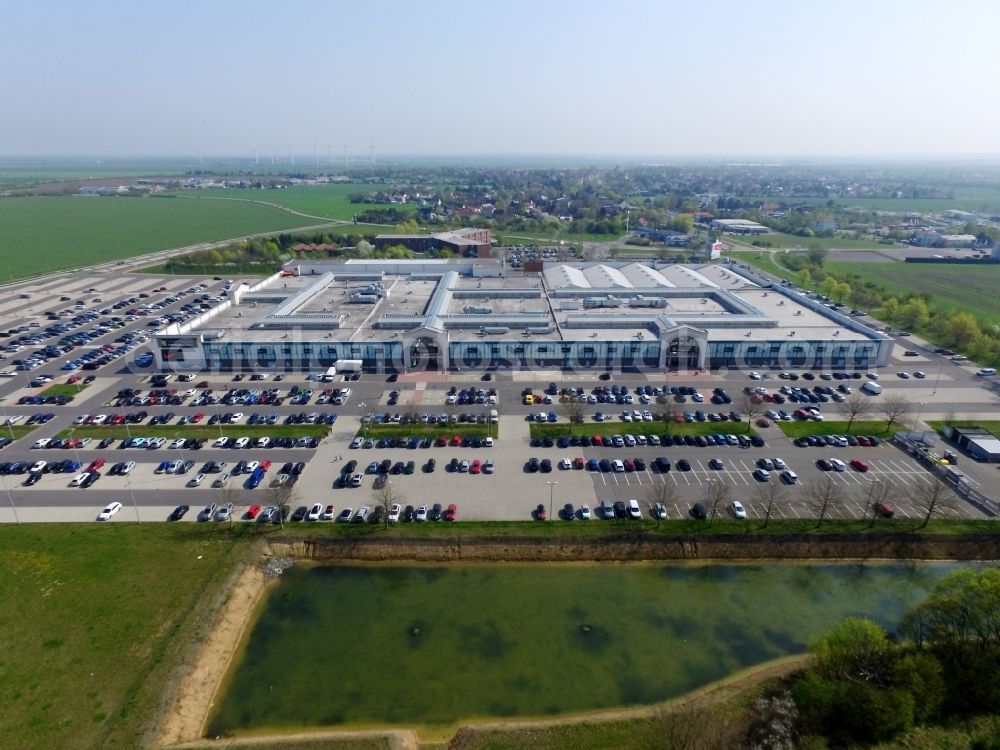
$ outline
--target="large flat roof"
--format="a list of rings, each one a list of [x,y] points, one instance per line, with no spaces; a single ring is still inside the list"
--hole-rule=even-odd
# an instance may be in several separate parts
[[[373,303],[350,300],[367,285],[367,281],[337,278],[335,274],[279,278],[248,296],[248,301],[226,309],[193,330],[197,332],[225,332],[229,341],[274,341],[284,339],[332,342],[391,341],[422,325],[432,324],[447,332],[451,340],[522,340],[526,326],[534,330],[531,340],[653,340],[664,326],[686,324],[707,330],[709,341],[866,340],[872,337],[788,291],[764,288],[722,264],[652,267],[637,263],[599,264],[554,264],[541,275],[519,274],[486,279],[459,275],[442,263],[439,271],[427,271],[426,260],[419,261],[425,267],[412,275],[396,260],[385,266],[398,272],[380,276],[385,294]],[[611,296],[610,306],[587,306],[586,298]],[[653,301],[647,307],[638,297]],[[302,320],[309,325],[295,331]]]

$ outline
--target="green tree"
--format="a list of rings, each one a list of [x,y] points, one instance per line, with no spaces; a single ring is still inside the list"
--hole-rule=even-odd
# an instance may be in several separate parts
[[[870,620],[862,618],[847,618],[827,632],[813,639],[807,646],[816,659],[816,670],[827,679],[849,680],[882,684],[887,684],[889,680],[890,654],[891,647],[886,632],[877,624]]]
[[[803,268],[797,275],[797,281],[799,285],[804,288],[808,288],[812,283],[812,274],[808,268]]]
[[[942,672],[942,666],[938,659],[928,653],[917,652],[903,655],[896,660],[892,668],[892,681],[894,685],[912,695],[914,700],[914,719],[918,722],[924,722],[936,715],[944,700],[947,688]]]
[[[395,234],[420,234],[420,229],[415,219],[409,219],[395,226]]]
[[[823,281],[820,287],[821,292],[826,296],[831,297],[835,296],[839,285],[836,279],[832,276],[827,276]]]
[[[891,322],[897,320],[900,313],[900,304],[897,298],[891,296],[886,298],[882,304],[882,313],[885,319]]]
[[[838,301],[842,302],[851,296],[852,290],[850,284],[846,282],[839,282],[836,286],[834,296]]]
[[[807,247],[807,254],[810,264],[821,267],[826,259],[827,251],[820,242],[810,242]]]
[[[942,333],[947,341],[956,348],[964,348],[973,342],[982,335],[977,320],[968,312],[956,312],[949,316],[942,326]]]
[[[907,327],[914,328],[920,328],[926,325],[930,319],[930,312],[926,301],[920,297],[914,297],[899,308],[899,318]]]

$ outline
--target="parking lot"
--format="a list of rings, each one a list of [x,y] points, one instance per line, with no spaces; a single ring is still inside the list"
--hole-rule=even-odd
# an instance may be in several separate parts
[[[733,423],[736,401],[745,386],[763,387],[772,394],[782,386],[838,385],[818,378],[787,381],[765,372],[757,380],[742,372],[626,373],[577,372],[411,373],[394,378],[369,373],[320,384],[307,373],[269,373],[251,381],[249,374],[195,373],[184,383],[175,377],[158,387],[148,366],[134,366],[145,355],[145,332],[189,315],[224,294],[226,279],[88,274],[41,281],[26,299],[15,289],[0,302],[1,369],[13,373],[0,382],[2,417],[20,417],[7,430],[11,442],[0,454],[4,463],[73,460],[84,467],[98,457],[111,464],[132,460],[137,464],[126,478],[106,473],[88,490],[67,486],[74,474],[45,472],[30,486],[23,486],[27,474],[0,475],[0,489],[9,499],[0,520],[91,520],[108,500],[119,500],[145,520],[163,520],[176,504],[200,505],[240,492],[236,506],[264,502],[284,462],[307,464],[294,486],[295,504],[371,505],[374,476],[366,474],[360,488],[336,486],[346,461],[357,460],[362,471],[371,461],[416,462],[415,473],[389,476],[407,504],[457,503],[461,519],[527,519],[538,505],[589,504],[635,498],[646,508],[659,487],[671,488],[670,517],[681,517],[717,483],[730,487],[730,496],[742,502],[751,518],[761,517],[760,481],[753,476],[758,459],[779,457],[799,476],[796,484],[786,484],[772,511],[775,517],[814,517],[808,489],[826,476],[842,493],[828,513],[831,517],[861,517],[865,512],[864,492],[874,480],[891,485],[897,516],[908,518],[920,515],[905,494],[931,481],[927,470],[887,441],[878,447],[798,448],[776,426],[756,427],[766,446],[723,446],[545,447],[531,444],[529,415],[541,412],[562,424],[568,419],[559,394],[565,388],[581,388],[586,431],[627,435],[631,426],[671,404],[683,422],[712,422],[719,433],[739,433],[747,422]],[[245,415],[225,433],[257,414],[265,428],[320,415],[330,429],[316,448],[278,447],[215,448],[211,439],[199,448],[121,449],[118,442],[99,449],[99,440],[75,447],[33,450],[32,444],[72,428],[86,434],[77,419],[103,414],[103,422],[138,411],[146,414],[126,428],[138,438],[154,419],[183,431],[182,419],[205,426],[229,413]],[[954,362],[906,343],[895,348],[892,366],[876,373],[886,392],[905,395],[920,407],[922,418],[1000,416],[1000,399],[969,366]],[[499,435],[492,447],[349,448],[365,414],[427,414],[449,424],[482,423],[493,408],[500,413]],[[231,476],[223,488],[213,487],[214,475],[189,488],[190,479],[207,461],[226,461],[231,468],[239,460],[272,461],[262,484],[249,490],[244,475]],[[644,460],[646,469],[620,472],[557,468],[561,458]],[[67,403],[17,403],[76,376],[94,378]],[[961,467],[971,485],[987,494],[1000,494],[996,470],[963,457]],[[71,336],[72,347],[19,371],[14,363]],[[492,475],[445,471],[452,458],[494,462]],[[869,470],[822,471],[818,459],[864,459]],[[156,473],[159,463],[175,457],[196,462],[186,474]],[[977,518],[982,512],[955,497],[950,504],[954,515]],[[591,401],[595,389],[613,386],[628,399]],[[531,457],[552,461],[551,473],[526,471]],[[26,437],[13,432],[33,417],[45,416]],[[831,419],[837,419],[835,402],[810,403]],[[47,338],[39,335],[54,320],[73,322]],[[667,456],[673,465],[668,473],[653,468],[656,457]],[[140,390],[136,404],[120,401],[123,389]],[[711,403],[716,388],[727,390],[732,402]],[[526,405],[525,388],[544,397]],[[437,461],[434,473],[421,470],[430,456]],[[787,403],[776,407],[793,412],[801,404]],[[690,462],[690,471],[677,470],[682,458]],[[42,385],[31,385],[42,374],[52,379]],[[722,468],[711,468],[712,458],[722,460]],[[153,393],[174,391],[161,401]],[[332,389],[351,390],[339,399]]]

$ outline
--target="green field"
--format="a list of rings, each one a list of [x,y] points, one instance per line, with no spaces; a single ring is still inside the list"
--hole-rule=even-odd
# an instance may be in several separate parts
[[[0,725],[0,748],[135,748],[149,746],[141,739],[160,704],[168,679],[201,635],[195,626],[249,544],[240,544],[241,532],[194,524],[34,524],[0,526],[0,638],[9,645],[0,661],[0,677],[6,710]]]
[[[244,202],[155,197],[125,198],[60,196],[48,197],[0,198],[0,252],[6,261],[0,282],[48,272],[114,260],[201,242],[219,240],[267,231],[277,231],[316,224],[317,220],[292,215],[279,209]]]
[[[60,431],[56,438],[76,437],[80,438],[87,437],[100,440],[106,437],[125,440],[130,434],[134,437],[195,438],[213,439],[223,436],[234,438],[242,437],[255,438],[267,436],[272,438],[283,437],[324,437],[331,431],[327,425],[303,424],[290,425],[279,424],[275,425],[220,425],[162,425],[130,425],[127,430],[124,425],[96,426],[82,425]]]
[[[961,311],[970,313],[979,319],[1000,325],[1000,307],[997,303],[997,289],[1000,284],[1000,264],[969,266],[949,264],[877,263],[827,261],[823,266],[829,271],[841,277],[847,274],[855,274],[883,286],[894,294],[926,293],[931,296],[938,310]]]
[[[724,243],[733,245],[738,248],[744,246],[753,248],[752,241],[757,240],[770,243],[770,247],[764,249],[781,249],[804,248],[810,245],[817,245],[829,249],[885,249],[894,245],[885,245],[875,240],[831,237],[815,237],[811,238],[801,237],[780,232],[772,232],[758,237],[745,237],[727,234],[722,235],[721,239]]]
[[[915,211],[938,212],[948,210],[1000,210],[1000,188],[992,187],[955,187],[954,189],[955,198],[831,198],[834,205],[844,207],[856,207],[874,211]],[[776,201],[784,201],[809,203],[818,206],[825,206],[827,198],[797,198],[791,199],[771,196],[758,198],[759,202]]]
[[[32,433],[37,427],[37,425],[8,425],[6,426],[0,427],[0,437],[10,437],[15,440],[20,439]]]
[[[177,193],[180,197],[198,196],[209,198],[220,198],[271,203],[314,216],[338,220],[351,221],[355,215],[366,211],[392,208],[405,213],[416,212],[417,204],[391,204],[351,203],[348,196],[354,192],[372,193],[392,189],[392,185],[379,185],[363,183],[338,183],[298,186],[280,189],[252,190],[215,188]]]
[[[787,437],[792,438],[813,435],[874,435],[881,438],[892,436],[886,433],[886,420],[865,420],[857,419],[851,426],[851,430],[847,429],[848,421],[780,421],[775,423]],[[898,431],[906,429],[906,425],[897,423],[893,427],[892,434]]]

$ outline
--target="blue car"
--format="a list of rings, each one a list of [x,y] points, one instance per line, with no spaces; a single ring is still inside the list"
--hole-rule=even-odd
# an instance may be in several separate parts
[[[548,421],[551,422],[556,422],[558,418],[557,414],[554,412],[549,412],[547,416]]]
[[[558,447],[563,448],[568,448],[570,443],[568,437],[560,437],[557,442]]]
[[[587,461],[587,471],[598,471],[600,468],[599,460],[593,458]]]
[[[337,418],[337,414],[331,414],[327,416],[325,421],[327,425],[332,425],[336,422]]]

